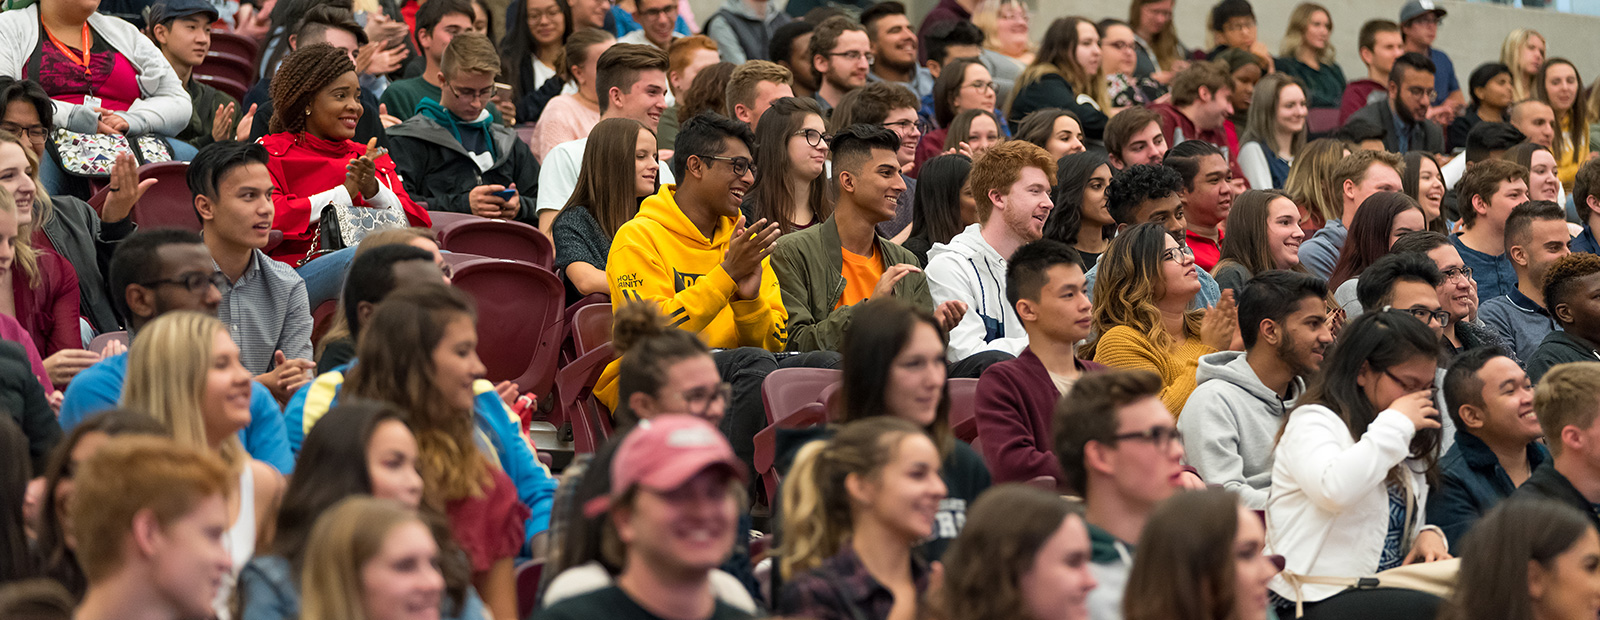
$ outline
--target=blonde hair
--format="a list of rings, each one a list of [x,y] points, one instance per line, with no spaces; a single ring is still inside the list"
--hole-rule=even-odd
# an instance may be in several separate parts
[[[1319,226],[1327,221],[1340,219],[1342,215],[1342,196],[1333,183],[1333,171],[1345,156],[1345,151],[1352,150],[1346,142],[1330,138],[1321,138],[1306,144],[1292,162],[1285,186],[1285,191],[1297,205],[1308,214],[1310,220]]]
[[[22,138],[6,130],[0,129],[0,142],[10,142],[21,148],[28,163],[28,174],[35,188],[35,202],[30,224],[19,224],[15,247],[15,259],[28,279],[28,288],[39,288],[42,284],[42,274],[38,266],[38,250],[32,247],[31,240],[34,231],[43,229],[44,225],[53,217],[53,205],[50,198],[45,192],[39,176],[40,162],[30,145],[24,142]],[[0,187],[0,208],[15,216],[19,215],[13,196]]]
[[[874,478],[894,459],[904,438],[926,433],[910,422],[893,416],[874,416],[845,424],[830,440],[810,442],[801,448],[782,487],[783,517],[783,537],[779,558],[782,575],[787,579],[816,567],[840,550],[853,531],[853,512],[846,482],[849,475]]]
[[[1299,49],[1304,44],[1304,35],[1310,24],[1311,19],[1319,12],[1327,16],[1330,35],[1333,29],[1334,24],[1331,14],[1324,6],[1313,2],[1302,2],[1294,8],[1290,16],[1287,28],[1280,46],[1280,55],[1293,59],[1297,57]],[[1336,63],[1336,52],[1330,36],[1329,44],[1319,53],[1318,62],[1326,64]]]
[[[1593,424],[1600,405],[1600,362],[1574,362],[1555,366],[1542,377],[1535,390],[1534,401],[1541,427],[1552,455],[1559,456],[1564,448],[1561,438],[1562,430],[1568,426],[1587,428]]]
[[[1521,51],[1531,37],[1538,37],[1542,42],[1548,40],[1535,30],[1524,28],[1513,29],[1506,37],[1501,48],[1500,62],[1510,68],[1515,101],[1521,101],[1534,98],[1534,88],[1533,81],[1536,76],[1524,72],[1521,66],[1520,59]]]
[[[392,501],[356,494],[340,501],[318,518],[308,540],[300,586],[303,597],[299,620],[366,620],[367,616],[364,606],[362,568],[379,553],[387,537],[400,526],[411,523],[427,526],[416,513]]]
[[[141,329],[129,350],[123,401],[125,407],[145,412],[164,424],[178,444],[200,449],[211,449],[205,424],[204,404],[214,340],[217,332],[228,333],[224,324],[215,317],[193,311],[176,311],[163,314]],[[249,458],[236,434],[230,433],[220,446],[219,454],[235,476],[239,474]]]
[[[474,32],[467,32],[455,36],[448,45],[441,58],[440,64],[441,72],[448,77],[466,73],[497,75],[501,68],[500,57],[487,36]]]
[[[181,445],[168,438],[149,436],[125,436],[111,439],[80,467],[75,478],[75,488],[70,504],[76,558],[90,582],[107,578],[124,564],[123,548],[135,515],[149,509],[163,527],[187,515],[205,498],[229,493],[233,479],[224,464],[203,449]]]
[[[971,20],[984,34],[984,48],[998,52],[1004,53],[999,43],[998,14],[1003,7],[1012,6],[1032,15],[1025,4],[1019,0],[986,0],[980,5],[979,10],[972,14]],[[1024,53],[1033,53],[1038,49],[1031,41],[1027,41]]]

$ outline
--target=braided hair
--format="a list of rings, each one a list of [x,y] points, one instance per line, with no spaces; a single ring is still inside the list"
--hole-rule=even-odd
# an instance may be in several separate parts
[[[325,43],[318,43],[298,48],[284,60],[270,86],[270,94],[274,109],[272,117],[269,122],[269,133],[291,132],[296,133],[305,131],[307,111],[317,93],[347,72],[354,72],[355,68],[346,51]]]

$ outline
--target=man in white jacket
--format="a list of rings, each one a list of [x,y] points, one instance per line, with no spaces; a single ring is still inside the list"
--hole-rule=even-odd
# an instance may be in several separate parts
[[[1320,278],[1288,271],[1268,271],[1253,278],[1239,295],[1238,310],[1240,328],[1246,352],[1227,351],[1201,356],[1197,376],[1198,384],[1178,421],[1188,459],[1203,479],[1237,493],[1243,505],[1253,510],[1265,510],[1271,481],[1272,453],[1285,414],[1305,390],[1306,377],[1316,372],[1333,337],[1324,301],[1328,289]]]
[[[954,300],[963,302],[969,310],[951,333],[946,355],[952,363],[986,351],[999,351],[1014,356],[1029,344],[1025,330],[1007,300],[1005,279],[1008,259],[1020,245],[1042,238],[1044,223],[1053,207],[1051,191],[1056,171],[1055,162],[1043,148],[1024,141],[1010,141],[990,149],[974,163],[968,180],[977,205],[980,223],[969,226],[947,244],[936,244],[929,250],[926,271],[935,305]]]

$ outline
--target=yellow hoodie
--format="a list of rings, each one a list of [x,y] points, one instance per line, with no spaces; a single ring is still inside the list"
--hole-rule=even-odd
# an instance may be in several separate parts
[[[630,301],[653,300],[667,316],[671,326],[696,333],[712,348],[759,347],[773,352],[784,351],[788,340],[787,313],[784,307],[780,286],[769,259],[763,260],[760,293],[755,300],[736,300],[737,285],[721,266],[736,223],[734,218],[721,218],[712,239],[707,239],[681,211],[674,200],[676,185],[667,185],[643,201],[637,216],[620,227],[612,243],[606,270],[615,309]],[[594,392],[609,408],[616,409],[618,363],[614,361],[602,372]]]

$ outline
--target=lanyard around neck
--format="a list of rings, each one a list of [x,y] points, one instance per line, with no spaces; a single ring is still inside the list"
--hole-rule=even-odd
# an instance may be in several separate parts
[[[60,40],[46,27],[44,29],[51,42],[64,54],[68,56],[74,63],[83,66],[86,75],[90,71],[91,51],[91,35],[89,26],[86,21],[82,28],[82,50],[81,55]]]

